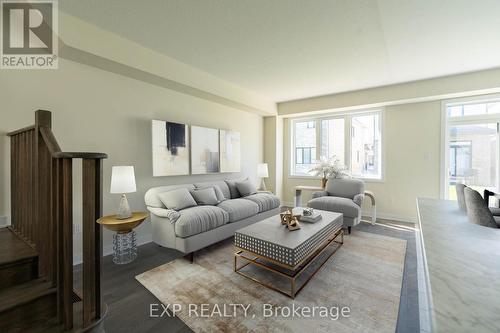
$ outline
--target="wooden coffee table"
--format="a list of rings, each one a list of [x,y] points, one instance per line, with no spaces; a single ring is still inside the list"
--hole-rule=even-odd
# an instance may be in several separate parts
[[[234,255],[234,271],[243,276],[266,287],[286,295],[293,299],[321,268],[343,243],[343,214],[317,210],[322,215],[322,219],[315,223],[301,222],[301,230],[291,231],[282,225],[279,214],[236,231],[234,240],[237,251]],[[267,270],[290,280],[290,290],[284,290],[263,281],[241,270],[248,265],[254,265]],[[297,278],[325,251],[332,245],[337,245],[334,249],[319,266],[309,275],[301,286],[296,286]],[[244,265],[238,266],[238,259],[244,261]]]

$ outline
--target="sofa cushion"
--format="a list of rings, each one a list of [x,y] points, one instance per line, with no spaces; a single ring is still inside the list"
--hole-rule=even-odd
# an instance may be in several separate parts
[[[259,193],[255,194],[244,197],[244,199],[249,200],[255,203],[259,206],[259,212],[262,212],[270,210],[276,208],[280,206],[280,201],[278,197],[273,194],[269,193]]]
[[[310,200],[307,205],[312,208],[322,210],[330,211],[332,212],[343,213],[345,217],[353,218],[357,218],[359,216],[361,208],[357,205],[350,199],[338,197],[325,196]]]
[[[216,181],[212,182],[206,182],[196,183],[193,185],[197,188],[203,188],[215,186],[216,187],[221,191],[225,199],[229,199],[231,198],[231,193],[229,188],[226,182],[224,181]],[[225,200],[221,198],[220,198],[218,199],[221,201]]]
[[[190,191],[190,192],[197,203],[199,205],[217,205],[219,202],[218,198],[216,194],[215,189],[214,187],[206,187],[208,188],[194,189]]]
[[[219,204],[217,207],[219,207],[225,211],[229,214],[229,222],[234,222],[255,215],[259,213],[259,207],[256,203],[249,200],[243,199],[235,199],[227,200]]]
[[[180,210],[197,205],[194,199],[188,189],[184,188],[180,188],[158,194],[158,196],[162,203],[169,209]]]
[[[175,232],[178,237],[186,238],[187,237],[211,230],[223,225],[229,221],[229,214],[222,209],[215,206],[196,206],[179,211],[180,216],[175,223]]]
[[[238,191],[242,197],[247,197],[245,196],[251,195],[257,193],[257,189],[255,185],[249,180],[248,179],[243,181],[238,181],[235,183]]]

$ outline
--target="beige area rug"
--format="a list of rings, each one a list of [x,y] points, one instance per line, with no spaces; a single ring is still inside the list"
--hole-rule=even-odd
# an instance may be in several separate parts
[[[356,231],[344,238],[344,244],[329,260],[296,297],[295,301],[233,272],[234,250],[231,240],[219,243],[197,253],[194,264],[190,264],[187,260],[178,259],[137,276],[136,279],[160,300],[164,304],[179,304],[176,315],[182,320],[195,332],[377,332],[394,332],[396,328],[406,249],[406,241],[389,237]],[[260,268],[250,265],[244,268],[248,272],[279,285],[285,283],[277,277]],[[294,307],[298,308],[309,307],[314,314],[306,311],[293,314]],[[350,315],[341,316],[340,312],[343,307],[350,308]],[[248,308],[245,313],[242,307],[229,304],[241,304]]]

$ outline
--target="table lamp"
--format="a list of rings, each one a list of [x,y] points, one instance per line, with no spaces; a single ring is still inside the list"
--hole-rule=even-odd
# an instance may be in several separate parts
[[[268,190],[266,189],[265,178],[268,178],[268,164],[266,163],[262,163],[257,165],[257,176],[261,178],[261,184],[259,190],[264,191]]]
[[[134,166],[112,166],[112,172],[110,193],[115,194],[122,194],[119,208],[117,214],[116,219],[125,219],[130,218],[132,214],[127,198],[125,194],[130,193],[136,192],[136,184],[134,170]]]

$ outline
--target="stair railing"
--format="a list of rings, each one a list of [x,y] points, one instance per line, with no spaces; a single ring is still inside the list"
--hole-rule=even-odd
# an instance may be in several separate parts
[[[51,130],[51,112],[38,109],[35,113],[35,125],[8,133],[11,140],[11,229],[33,246],[39,255],[39,274],[58,287],[58,319],[65,329],[71,329],[73,325],[73,303],[83,301],[83,328],[88,327],[102,316],[101,277],[102,237],[102,227],[95,222],[102,214],[102,193],[103,161],[108,155],[101,153],[90,153],[62,152]],[[73,163],[75,159],[82,159],[82,182],[83,284],[82,292],[73,289]]]

